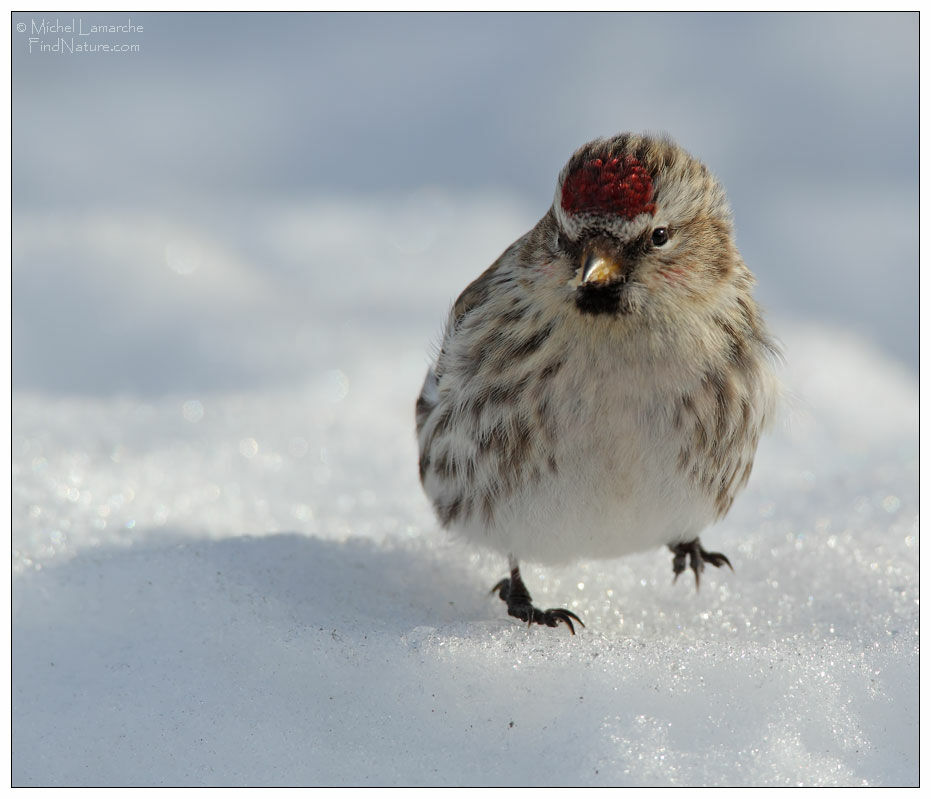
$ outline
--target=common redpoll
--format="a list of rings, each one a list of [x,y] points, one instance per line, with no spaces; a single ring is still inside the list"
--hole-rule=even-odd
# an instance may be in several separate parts
[[[697,583],[706,563],[731,566],[725,555],[704,550],[698,536],[706,526],[724,516],[749,476],[761,430],[773,414],[778,390],[771,366],[775,350],[751,293],[754,279],[735,246],[730,212],[722,187],[704,165],[668,139],[626,134],[587,143],[572,156],[559,175],[553,205],[537,225],[513,244],[459,296],[449,316],[441,349],[416,402],[420,479],[444,528],[508,555],[511,575],[494,586],[511,615],[529,623],[572,626],[579,616],[564,608],[535,608],[519,572],[521,559],[554,564],[578,558],[610,558],[665,545],[672,551],[675,578],[689,565]]]

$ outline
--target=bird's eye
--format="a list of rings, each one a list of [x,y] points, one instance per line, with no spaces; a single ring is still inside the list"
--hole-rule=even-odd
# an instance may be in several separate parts
[[[667,243],[669,239],[669,233],[667,227],[659,227],[654,229],[652,233],[651,242],[653,246],[660,247]]]
[[[574,247],[573,243],[565,233],[560,232],[557,236],[556,245],[559,250],[563,252],[571,252]]]

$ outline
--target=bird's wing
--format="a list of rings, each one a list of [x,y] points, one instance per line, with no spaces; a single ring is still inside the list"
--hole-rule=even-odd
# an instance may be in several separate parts
[[[480,275],[465,288],[455,302],[451,311],[444,337],[444,344],[456,333],[464,318],[475,308],[483,304],[494,291],[496,287],[513,279],[513,266],[518,257],[518,252],[533,232],[533,230],[513,243]]]
[[[444,356],[450,340],[456,333],[462,320],[471,310],[485,301],[495,281],[495,277],[502,263],[502,256],[477,278],[459,295],[452,308],[444,333],[443,342],[434,364],[427,372],[421,391],[416,402],[415,410],[416,426],[418,435],[439,400],[438,389]]]
[[[434,369],[430,368],[427,372],[421,391],[416,402],[415,409],[416,429],[418,437],[426,421],[436,406],[438,399],[438,379]]]
[[[462,320],[472,309],[481,304],[486,300],[493,287],[498,281],[499,272],[501,269],[505,253],[500,257],[487,269],[464,289],[455,302],[452,308],[445,338],[449,337],[459,326]]]
[[[490,266],[464,289],[455,302],[450,312],[443,338],[443,342],[434,365],[428,370],[419,396],[416,402],[415,413],[418,436],[426,421],[436,406],[439,399],[438,386],[443,373],[444,354],[448,351],[450,340],[456,335],[463,320],[471,311],[486,301],[496,285],[506,278],[503,268],[509,255],[522,242],[520,240],[512,245]]]

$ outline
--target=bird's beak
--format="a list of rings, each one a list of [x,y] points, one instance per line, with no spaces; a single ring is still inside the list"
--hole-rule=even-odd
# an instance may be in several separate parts
[[[582,266],[581,285],[605,285],[625,276],[625,269],[614,259],[593,251],[586,256]]]

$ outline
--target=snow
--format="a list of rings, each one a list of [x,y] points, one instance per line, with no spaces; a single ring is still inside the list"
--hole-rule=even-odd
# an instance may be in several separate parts
[[[16,785],[912,785],[918,784],[918,418],[915,188],[912,139],[914,84],[910,17],[839,18],[832,37],[801,37],[793,17],[668,17],[668,79],[689,56],[696,23],[718,43],[751,41],[760,54],[735,76],[737,99],[711,105],[746,122],[727,131],[685,95],[663,106],[672,117],[649,116],[654,88],[636,88],[626,110],[645,127],[669,128],[710,160],[732,192],[740,243],[786,352],[784,417],[762,443],[749,487],[702,542],[730,557],[735,571],[708,569],[699,592],[685,575],[674,584],[668,551],[552,569],[525,564],[524,579],[540,606],[568,606],[586,621],[579,633],[520,625],[489,592],[507,566],[494,554],[469,550],[440,531],[418,483],[412,407],[450,303],[459,291],[544,212],[556,173],[573,145],[620,126],[558,80],[569,108],[555,120],[512,102],[513,84],[538,97],[524,63],[565,26],[544,17],[458,18],[291,18],[287,32],[236,17],[215,41],[198,37],[214,18],[144,15],[146,49],[119,71],[98,62],[28,61],[14,49],[12,552],[12,783]],[[606,37],[625,25],[652,31],[650,16],[603,20],[564,51],[597,76]],[[507,66],[500,111],[467,105],[475,87],[454,82],[489,79],[472,46],[478,40]],[[812,124],[797,162],[763,170],[805,102],[829,110]],[[343,137],[354,147],[391,148],[398,156],[366,185],[340,148]],[[268,48],[260,64],[237,57],[233,43],[300,30],[316,46]],[[876,117],[894,145],[880,178],[859,158]],[[411,117],[464,158],[446,161],[411,132]],[[792,44],[775,93],[757,91],[775,56]],[[872,192],[853,202],[846,158],[855,155]],[[450,25],[462,29],[462,43],[437,56],[442,40],[419,35]],[[357,56],[324,74],[316,61],[357,41]],[[856,246],[798,218],[857,230]],[[460,129],[481,114],[494,128],[463,136]],[[62,102],[93,85],[96,106]],[[338,166],[320,166],[318,151],[336,152]],[[832,123],[858,119],[839,141]],[[524,42],[515,32],[526,23],[538,39]],[[436,118],[413,116],[436,102]],[[857,117],[862,102],[883,112]],[[416,68],[435,56],[436,74]]]
[[[334,346],[284,358],[298,373],[295,383],[153,396],[82,396],[23,390],[13,395],[14,784],[439,784],[915,784],[918,758],[917,387],[913,375],[852,334],[823,326],[774,320],[786,349],[785,379],[790,394],[783,423],[763,442],[751,484],[725,521],[705,534],[705,543],[730,555],[736,572],[707,572],[699,593],[686,578],[673,585],[667,551],[558,569],[525,568],[531,590],[542,605],[567,603],[588,625],[573,638],[563,629],[527,628],[509,617],[489,591],[506,567],[492,554],[470,551],[440,532],[418,484],[412,415],[432,336],[443,320],[446,300],[395,310],[389,286],[411,257],[398,248],[378,269],[358,263],[346,280],[371,283],[372,318],[336,325],[327,310],[303,319],[305,338]],[[297,324],[311,277],[301,273],[274,298],[248,293],[205,312],[228,317],[232,346],[286,347],[274,324],[233,326],[235,317],[259,318],[258,305],[268,302]],[[236,263],[217,258],[215,275],[176,275],[168,258],[162,266],[166,292],[234,292]],[[155,268],[141,236],[136,262],[93,257],[98,285],[113,285],[118,268]],[[466,202],[456,211],[472,230],[490,229],[517,221]],[[154,288],[124,275],[127,304]],[[463,270],[478,255],[460,249]],[[223,323],[209,317],[194,334]]]

